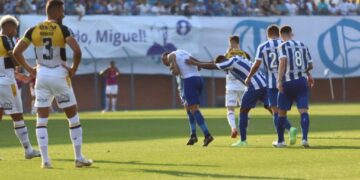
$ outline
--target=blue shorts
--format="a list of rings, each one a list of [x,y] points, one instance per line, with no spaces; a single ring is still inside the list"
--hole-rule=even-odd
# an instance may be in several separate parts
[[[278,98],[278,108],[284,110],[291,110],[292,105],[294,101],[296,102],[298,110],[299,109],[308,109],[308,102],[309,96],[307,80],[304,78],[300,78],[300,79],[288,82],[285,82],[283,85],[284,92],[283,93],[279,93]]]
[[[253,88],[246,90],[242,98],[241,107],[242,108],[255,108],[257,101],[262,101],[264,104],[264,106],[268,106],[267,88],[263,87],[265,88],[262,88],[257,90],[251,89]]]
[[[179,79],[177,83],[178,83],[178,87],[180,102],[181,100],[181,105],[186,105],[186,102],[184,92],[184,81],[181,79]]]
[[[203,88],[203,79],[199,76],[195,76],[188,78],[184,79],[184,95],[186,102],[186,103],[188,106],[201,104],[200,103],[200,101]]]
[[[270,107],[277,107],[278,105],[278,89],[276,88],[268,88],[267,90],[268,102]]]

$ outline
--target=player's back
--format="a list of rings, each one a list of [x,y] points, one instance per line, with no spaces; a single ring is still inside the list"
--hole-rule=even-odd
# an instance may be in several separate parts
[[[66,43],[65,39],[72,34],[70,30],[65,26],[57,23],[53,21],[45,21],[27,30],[25,34],[24,40],[30,44],[31,42],[34,46],[37,63],[40,66],[38,70],[38,76],[44,76],[48,75],[51,76],[66,76],[67,74],[66,69],[61,67],[62,65],[66,63]]]
[[[250,72],[253,63],[247,59],[244,58],[239,56],[235,56],[228,61],[231,61],[233,63],[233,67],[231,71],[231,72],[235,77],[243,82],[244,82]],[[265,79],[261,73],[259,72],[257,72],[254,76],[251,81],[251,85],[249,85],[254,87],[254,89],[259,89],[265,87],[266,87],[266,83]]]
[[[267,83],[269,88],[276,88],[276,80],[278,72],[279,56],[278,49],[277,51],[278,47],[282,42],[283,41],[279,39],[275,39],[273,40],[269,40],[259,45],[255,59],[255,60],[260,61],[262,61],[264,64],[266,75]]]
[[[185,79],[191,77],[196,76],[200,76],[200,74],[197,66],[187,64],[186,61],[188,59],[191,57],[191,54],[186,51],[182,50],[177,50],[173,52],[172,53],[176,55],[176,62],[179,68],[180,72],[181,78]]]
[[[294,40],[290,40],[285,42],[284,42],[280,45],[278,50],[279,50],[280,58],[286,57],[287,61],[286,69],[284,78],[285,82],[292,81],[305,77],[307,77],[306,71],[310,63],[312,63],[311,55],[310,54],[307,46],[305,46],[302,42]]]
[[[109,68],[108,70],[106,79],[107,85],[113,85],[117,84],[116,81],[117,72],[115,68]]]
[[[13,60],[9,57],[8,52],[9,51],[13,49],[13,42],[6,36],[2,36],[4,35],[0,36],[0,84],[12,84],[16,82],[15,79],[15,74],[14,69],[15,71],[15,66]]]

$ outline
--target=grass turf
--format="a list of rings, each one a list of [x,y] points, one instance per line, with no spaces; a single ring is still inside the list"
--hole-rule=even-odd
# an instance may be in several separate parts
[[[188,136],[188,127],[185,112],[181,110],[139,111],[120,112],[103,114],[95,112],[80,113],[84,132],[84,155],[95,160],[94,166],[90,168],[75,169],[73,161],[73,153],[66,122],[63,114],[53,114],[49,122],[49,152],[55,169],[49,170],[40,170],[40,159],[24,160],[23,151],[13,131],[11,122],[7,117],[0,125],[0,158],[0,179],[191,179],[316,179],[360,179],[360,104],[323,104],[311,106],[310,116],[311,120],[309,140],[312,148],[304,149],[298,144],[302,139],[298,138],[297,145],[282,149],[271,148],[271,142],[276,139],[270,115],[260,106],[250,113],[251,118],[248,130],[248,140],[249,146],[245,148],[233,148],[229,145],[236,140],[230,138],[230,129],[226,123],[226,109],[206,109],[202,110],[210,129],[216,140],[206,148],[201,147],[201,142],[192,147],[185,146]],[[35,117],[28,115],[26,117],[32,143],[36,147],[35,128]],[[289,114],[290,121],[300,129],[299,116],[295,110]],[[202,133],[198,130],[199,137],[202,142]]]

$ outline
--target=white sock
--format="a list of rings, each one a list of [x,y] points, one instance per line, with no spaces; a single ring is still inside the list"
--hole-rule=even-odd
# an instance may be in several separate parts
[[[30,142],[28,135],[28,131],[23,120],[19,121],[14,121],[14,125],[15,133],[23,147],[24,147],[26,153],[32,153],[33,151],[33,149]]]
[[[115,110],[116,108],[116,104],[117,100],[116,97],[113,97],[112,100],[112,110]]]
[[[227,119],[229,124],[232,129],[236,129],[236,120],[234,111],[228,110]]]
[[[80,160],[83,159],[82,150],[82,127],[81,127],[79,118],[78,114],[73,117],[69,119],[68,118],[70,129],[70,135],[74,150],[75,158],[76,160]]]
[[[108,97],[106,97],[105,102],[105,110],[108,111],[109,109],[109,108],[110,104],[109,106],[110,101]]]
[[[48,149],[48,140],[47,123],[48,119],[46,118],[39,118],[38,116],[37,120],[37,124],[36,133],[38,143],[40,150],[42,161],[43,163],[48,162],[49,162]]]

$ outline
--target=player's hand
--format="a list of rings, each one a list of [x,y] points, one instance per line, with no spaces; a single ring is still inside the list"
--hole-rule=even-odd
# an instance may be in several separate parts
[[[251,79],[252,78],[247,77],[244,82],[245,85],[248,86],[250,85]]]
[[[310,76],[309,75],[307,80],[308,82],[308,86],[311,88],[313,88],[315,84],[315,82],[311,75]]]
[[[34,67],[26,70],[29,72],[30,76],[32,79],[36,78],[37,70],[37,69],[38,68]]]
[[[277,87],[280,93],[283,93],[284,89],[283,91],[283,83],[281,82],[277,82]]]
[[[62,66],[68,71],[69,77],[73,77],[76,73],[77,70],[75,68],[71,68],[64,64]]]

